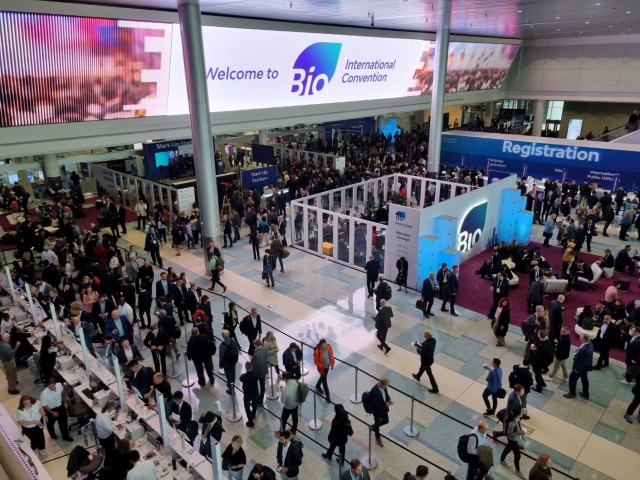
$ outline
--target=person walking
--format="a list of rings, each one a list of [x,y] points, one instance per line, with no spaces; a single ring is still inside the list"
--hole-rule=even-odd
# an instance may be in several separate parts
[[[561,326],[561,333],[555,349],[555,358],[553,363],[553,367],[549,375],[541,377],[546,381],[552,381],[560,369],[562,369],[563,378],[562,381],[567,381],[569,377],[569,373],[566,364],[569,357],[571,347],[570,330],[568,326]]]
[[[370,390],[369,395],[370,402],[374,419],[374,423],[372,427],[376,439],[376,443],[382,448],[384,445],[381,439],[380,431],[380,427],[389,423],[389,408],[393,403],[388,393],[389,380],[386,378],[381,378],[377,384]]]
[[[374,259],[374,255],[370,255],[368,262],[365,265],[368,299],[372,299],[374,292],[375,282],[378,277],[379,273],[380,263]]]
[[[299,469],[302,463],[302,445],[298,442],[294,442],[291,437],[296,435],[291,432],[287,431],[282,431],[279,436],[279,443],[278,443],[276,456],[277,466],[282,480],[298,480]]]
[[[236,365],[239,359],[239,347],[236,339],[230,338],[228,330],[222,330],[221,334],[223,339],[220,345],[219,354],[219,367],[224,370],[227,381],[227,388],[226,393],[231,395],[236,376]]]
[[[209,268],[210,270],[212,283],[211,288],[212,291],[215,290],[215,286],[216,284],[220,285],[223,289],[223,294],[226,292],[227,288],[220,280],[220,271],[218,268],[220,262],[219,258],[214,255],[210,255],[209,262]],[[222,265],[219,266],[222,267]]]
[[[263,268],[262,275],[266,282],[267,287],[275,288],[275,281],[273,275],[273,271],[276,267],[276,257],[273,255],[271,255],[271,249],[267,248],[263,257]]]
[[[252,251],[254,260],[260,260],[260,236],[256,227],[255,226],[251,226],[249,235],[250,239],[250,243],[252,247]]]
[[[274,258],[273,262],[274,264],[273,271],[276,267],[276,261],[279,261],[280,267],[280,272],[284,274],[283,261],[283,256],[284,248],[275,225],[272,225],[271,236],[271,241],[269,247],[270,255]]]
[[[506,460],[507,455],[512,452],[514,456],[514,463],[516,471],[516,475],[521,478],[527,479],[524,473],[520,470],[520,459],[521,455],[518,440],[523,437],[525,433],[521,426],[520,419],[522,415],[522,409],[513,409],[505,419],[505,431],[508,442],[501,455],[500,460],[500,464],[507,467],[511,466]]]
[[[230,445],[229,443],[221,456],[223,469],[228,471],[228,476],[229,480],[242,480],[243,476],[243,469],[247,462],[246,455],[242,447],[243,442],[241,435],[233,435]]]
[[[505,346],[505,339],[510,322],[510,301],[506,298],[502,298],[498,303],[498,305],[494,315],[494,319],[492,322],[492,328],[497,340],[496,346]]]
[[[624,415],[625,420],[629,423],[633,423],[632,416],[640,404],[640,371],[636,377],[636,382],[631,391],[634,395],[634,396]],[[640,412],[637,417],[638,424],[640,422]]]
[[[266,375],[268,374],[268,353],[267,348],[265,348],[260,338],[256,338],[253,342],[254,350],[251,362],[255,371],[257,372],[258,376],[260,390],[259,395],[258,405],[263,405],[265,392]]]
[[[170,338],[166,332],[158,327],[158,324],[152,325],[143,342],[144,345],[151,350],[152,358],[156,372],[162,372],[163,375],[166,375],[166,350],[170,340]],[[171,323],[175,330],[175,321],[171,319]]]
[[[543,452],[538,455],[538,459],[532,468],[529,473],[528,480],[552,480],[552,473],[551,468],[552,462],[550,456],[546,453]]]
[[[223,248],[232,248],[234,242],[232,232],[232,223],[227,214],[224,214],[222,218],[223,230]],[[227,237],[229,240],[229,247],[227,245]]]
[[[237,338],[235,331],[239,324],[237,306],[235,302],[229,302],[228,312],[224,312],[223,317],[223,329],[228,330],[231,338]]]
[[[246,373],[240,375],[239,379],[242,385],[243,395],[243,400],[245,411],[247,418],[246,426],[250,427],[254,427],[254,423],[253,421],[256,415],[258,405],[260,404],[259,381],[259,376],[258,371],[254,369],[252,362],[246,362],[245,367]]]
[[[468,466],[466,480],[475,480],[482,477],[484,474],[484,469],[478,455],[478,448],[487,445],[487,434],[489,427],[486,421],[480,421],[475,428],[472,429],[468,436],[469,438],[467,444],[466,452],[468,460]]]
[[[156,231],[155,227],[151,226],[145,240],[145,251],[149,252],[152,258],[152,262],[157,265],[161,268],[163,267],[162,259],[160,255],[160,248],[161,236]]]
[[[64,441],[73,442],[69,434],[67,421],[68,415],[64,402],[70,402],[69,397],[65,394],[61,383],[58,383],[52,378],[47,381],[47,388],[44,389],[40,397],[40,402],[46,414],[47,418],[46,426],[50,436],[53,439],[57,439],[55,432],[55,423],[58,422],[59,428]]]
[[[45,442],[43,422],[47,422],[47,417],[44,409],[38,400],[28,395],[23,395],[20,399],[18,409],[15,415],[15,420],[22,429],[22,433],[30,440],[31,449],[35,452],[37,451],[41,457],[45,457]]]
[[[536,386],[532,390],[542,394],[542,389],[547,387],[546,383],[541,373],[554,361],[554,344],[551,339],[547,336],[547,330],[543,328],[538,330],[537,335],[533,340],[530,349],[530,356],[531,366],[535,376]]]
[[[391,328],[391,318],[394,316],[391,307],[386,305],[386,300],[382,299],[380,303],[380,308],[376,316],[371,316],[375,320],[376,336],[380,343],[376,346],[381,350],[385,349],[385,356],[391,349],[386,343],[386,339],[389,328]]]
[[[339,461],[341,466],[343,466],[345,461],[345,451],[349,436],[353,434],[353,429],[347,412],[342,404],[335,404],[334,409],[335,415],[331,423],[331,428],[328,436],[329,446],[328,450],[321,456],[326,459],[331,460],[336,447],[338,448],[339,456],[336,460]]]
[[[243,318],[240,324],[240,332],[246,336],[250,346],[249,345],[248,353],[251,357],[255,352],[254,340],[262,335],[262,327],[261,316],[257,312],[257,308],[254,307],[250,309],[250,314]]]
[[[596,364],[593,368],[593,370],[600,370],[601,368],[609,366],[609,361],[610,349],[615,346],[620,338],[620,333],[616,324],[611,321],[611,315],[605,315],[601,326],[595,339],[600,341],[599,346],[600,355]]]
[[[376,306],[376,310],[379,311],[381,307],[381,301],[386,300],[388,301],[391,297],[391,287],[384,281],[384,277],[381,273],[378,277],[379,284],[377,286],[375,290]]]
[[[630,330],[630,338],[626,349],[625,358],[626,370],[620,382],[626,384],[630,384],[640,371],[640,327],[634,325]]]
[[[435,275],[432,271],[427,278],[423,282],[421,296],[422,294],[422,301],[424,301],[426,305],[425,309],[423,311],[423,315],[427,317],[436,315],[430,310],[433,306],[434,301],[435,297],[435,293],[437,289]]]
[[[484,415],[487,416],[492,416],[495,414],[497,407],[498,392],[502,389],[502,371],[500,367],[501,363],[501,360],[497,358],[493,358],[491,362],[491,366],[484,364],[484,369],[490,371],[486,379],[487,385],[482,395],[485,404],[487,409]],[[492,397],[492,403],[490,406],[488,398]]]
[[[521,411],[522,418],[527,412],[525,408],[526,402],[525,386],[519,384],[515,384],[511,393],[508,398],[506,408],[504,409],[503,424],[503,431],[495,430],[492,432],[494,440],[502,436],[508,436],[507,430],[508,424],[508,420],[514,411]],[[522,446],[517,448],[522,449]]]
[[[283,408],[281,416],[281,425],[280,430],[274,431],[274,434],[279,437],[286,433],[290,433],[287,430],[287,422],[291,416],[292,426],[290,430],[291,435],[296,436],[297,432],[298,422],[299,390],[298,382],[294,380],[289,372],[285,372],[283,375],[283,379],[285,382],[285,386],[280,386],[280,401],[283,405]]]
[[[450,314],[454,316],[459,316],[455,311],[455,307],[456,295],[458,291],[459,287],[459,267],[456,265],[454,265],[448,275],[447,288],[444,290],[442,298],[443,302],[442,304],[441,311],[447,312],[446,304],[448,300],[450,306]]]
[[[498,307],[500,300],[508,297],[509,293],[509,285],[508,280],[504,278],[502,271],[499,271],[493,281],[492,287],[490,289],[493,295],[493,304],[489,313],[488,318],[493,320],[495,315],[495,311]]]
[[[569,376],[569,393],[562,395],[566,398],[576,398],[577,379],[581,379],[583,390],[579,392],[580,396],[588,400],[589,398],[589,387],[588,372],[592,369],[594,348],[588,336],[582,334],[580,337],[581,345],[575,353],[573,359],[573,363],[572,370]]]
[[[431,330],[424,330],[423,335],[425,340],[421,344],[415,343],[414,345],[420,357],[421,364],[417,374],[412,374],[413,378],[420,382],[421,375],[426,372],[432,387],[427,390],[431,393],[439,393],[438,386],[432,372],[431,366],[433,365],[436,345],[436,340],[433,336]]]
[[[187,343],[186,355],[189,360],[193,361],[198,379],[198,384],[202,387],[206,386],[204,373],[205,369],[209,380],[209,384],[214,385],[213,365],[210,347],[210,338],[205,334],[201,335],[198,328],[193,328],[191,336]]]
[[[323,338],[319,340],[318,344],[314,350],[314,362],[319,372],[320,376],[315,386],[316,390],[322,395],[326,395],[327,402],[331,402],[327,378],[329,370],[333,370],[335,363],[332,346],[326,342],[327,341]]]
[[[0,359],[3,364],[8,384],[8,393],[12,395],[17,395],[21,393],[16,389],[17,381],[17,368],[15,360],[15,354],[21,344],[19,341],[12,347],[10,343],[10,333],[3,333],[0,337]]]

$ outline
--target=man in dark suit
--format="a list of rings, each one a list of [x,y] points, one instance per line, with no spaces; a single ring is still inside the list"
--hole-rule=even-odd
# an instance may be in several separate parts
[[[197,284],[192,283],[190,288],[187,293],[186,301],[186,305],[188,310],[191,314],[192,317],[198,306],[199,305],[202,294],[201,290]]]
[[[379,282],[375,290],[376,310],[380,310],[380,303],[383,299],[387,300],[386,295],[388,284],[384,281],[384,277],[381,273],[378,277]]]
[[[615,217],[615,213],[614,208],[610,205],[605,209],[603,205],[603,212],[604,212],[603,216],[605,223],[602,233],[604,237],[608,237],[607,230],[610,224],[614,221]]]
[[[132,373],[124,378],[129,383],[131,390],[132,394],[135,387],[143,396],[148,394],[151,389],[151,378],[146,368],[137,360],[132,360],[126,365]]]
[[[367,284],[368,298],[372,298],[375,286],[375,282],[378,277],[379,273],[380,263],[376,260],[374,260],[374,255],[371,255],[368,262],[366,263],[365,267]]]
[[[175,426],[175,428],[186,433],[186,431],[192,419],[192,406],[184,400],[182,391],[177,391],[173,393],[173,403],[171,407],[171,419],[170,423]]]
[[[491,288],[493,295],[493,311],[497,308],[499,300],[503,298],[507,298],[509,294],[509,285],[508,280],[504,278],[503,273],[500,271],[493,280],[493,284]]]
[[[166,316],[173,318],[174,318],[174,311],[175,307],[172,303],[168,302],[165,296],[159,296],[161,297],[157,297],[157,307],[158,311],[160,310],[164,310]]]
[[[125,375],[130,375],[132,372],[128,369],[127,364],[132,360],[142,361],[143,358],[138,349],[137,346],[131,344],[126,338],[121,338],[116,351],[116,355]],[[105,358],[110,350],[108,347],[105,347]],[[105,338],[109,335],[111,338],[110,334],[105,334]],[[116,341],[111,343],[115,345]]]
[[[582,232],[586,240],[587,246],[587,252],[591,252],[591,241],[593,236],[595,232],[595,222],[593,218],[587,218],[585,222],[583,223],[582,228]]]
[[[443,263],[441,268],[437,271],[436,276],[436,280],[440,288],[440,297],[443,301],[443,305],[441,308],[441,312],[444,308],[444,291],[449,289],[444,287],[448,287],[450,272],[446,263]]]
[[[151,265],[148,260],[145,260],[143,265],[139,267],[139,277],[142,288],[151,292],[154,275],[153,267]]]
[[[380,343],[376,346],[381,350],[385,349],[385,356],[391,349],[386,343],[386,339],[388,331],[391,327],[391,319],[393,316],[392,308],[386,305],[386,300],[382,299],[381,302],[381,307],[376,316],[371,318],[375,319],[376,336]]]
[[[231,221],[225,213],[222,220],[223,228],[223,237],[224,241],[223,248],[227,248],[227,237],[230,243],[229,248],[233,246],[232,225]]]
[[[564,398],[576,398],[577,379],[581,379],[583,390],[579,392],[580,396],[588,400],[589,398],[589,389],[588,372],[592,369],[594,348],[588,337],[585,335],[580,336],[581,345],[573,356],[573,365],[572,370],[569,376],[569,393],[564,394]]]
[[[127,338],[130,342],[133,341],[133,328],[127,317],[119,314],[117,309],[113,309],[108,319],[105,324],[105,333],[110,333],[115,341],[117,341],[121,338]]]
[[[141,288],[140,293],[138,296],[138,306],[140,321],[140,328],[145,329],[151,325],[151,310],[153,299],[150,291],[146,289],[146,285],[143,284]],[[145,315],[147,319],[147,324],[145,324]]]
[[[568,279],[567,292],[571,292],[573,283],[576,279],[577,265],[575,261],[575,256],[571,255],[566,262],[563,262],[562,271],[562,278]]]
[[[298,380],[301,376],[300,366],[302,359],[302,351],[295,342],[292,342],[287,350],[283,351],[283,363],[284,367],[287,372],[291,373],[293,379]]]
[[[276,456],[277,466],[280,470],[281,478],[293,478],[297,479],[299,472],[299,468],[302,463],[302,453],[300,444],[291,440],[291,431],[285,430],[280,433]]]
[[[523,402],[523,397],[525,394],[525,387],[519,384],[515,384],[511,393],[508,398],[507,405],[505,409],[504,418],[508,418],[511,412],[521,410],[523,415],[526,415],[527,409],[523,406],[527,404]],[[493,436],[494,440],[499,437],[506,436],[506,432],[505,432],[507,425],[503,423],[504,427],[502,431],[496,430],[493,431]]]
[[[528,291],[526,296],[528,308],[528,313],[533,314],[536,306],[543,304],[544,294],[544,280],[541,276],[540,278],[531,283]]]
[[[442,298],[443,302],[441,309],[441,311],[447,311],[446,306],[448,300],[450,304],[450,314],[454,316],[459,316],[455,311],[455,304],[457,292],[459,288],[459,268],[456,264],[452,268],[452,272],[449,273],[448,277],[447,288],[446,288]]]
[[[439,393],[438,387],[435,379],[432,373],[431,366],[434,362],[434,358],[436,343],[435,337],[434,339],[430,330],[425,330],[423,334],[425,339],[421,344],[415,343],[414,345],[420,355],[421,366],[417,374],[411,374],[419,382],[422,374],[426,372],[432,387],[428,391],[434,393]]]
[[[563,324],[563,315],[564,307],[561,306],[565,299],[564,295],[559,295],[557,299],[550,302],[549,311],[549,338],[553,341],[560,336],[560,330]]]
[[[620,334],[616,324],[611,322],[611,315],[604,315],[603,322],[598,332],[598,334],[594,343],[599,344],[599,349],[600,353],[599,358],[596,364],[593,368],[593,370],[599,370],[603,367],[609,367],[609,359],[610,349],[616,345],[616,343],[620,337]]]
[[[212,356],[209,347],[209,337],[206,335],[201,335],[199,328],[193,328],[191,338],[188,340],[186,354],[188,359],[193,361],[196,371],[199,385],[203,388],[206,384],[204,374],[205,369],[208,376],[210,384],[213,386],[214,382]]]
[[[186,315],[187,309],[186,301],[187,293],[186,287],[183,284],[182,279],[178,279],[175,285],[170,288],[172,298],[175,306],[177,310],[180,323],[181,326],[184,325],[185,316],[188,320],[188,316]]]
[[[252,356],[255,350],[253,342],[257,337],[262,335],[262,330],[261,317],[257,312],[257,308],[253,307],[250,312],[250,314],[244,317],[240,324],[240,332],[247,336],[249,343],[248,355]]]
[[[426,307],[423,311],[423,316],[427,317],[431,315],[435,315],[431,310],[433,305],[435,296],[436,286],[435,274],[432,271],[427,278],[423,282],[422,290],[421,294],[422,296],[422,300],[426,303]]]
[[[373,410],[374,424],[372,428],[374,432],[377,444],[381,447],[383,447],[379,429],[383,426],[389,423],[389,406],[393,404],[388,393],[388,388],[389,382],[387,378],[381,378],[379,382],[370,390],[369,395],[370,402]]]
[[[634,326],[630,330],[631,337],[627,346],[625,358],[625,363],[627,367],[624,377],[621,381],[622,383],[629,384],[635,379],[640,371],[640,327]]]
[[[617,272],[623,273],[628,266],[629,275],[634,275],[635,265],[629,254],[631,250],[631,245],[625,245],[625,248],[621,249],[618,253],[615,259],[614,264],[614,270]]]
[[[543,278],[543,273],[540,269],[538,265],[536,265],[530,270],[529,275],[529,285],[530,285],[535,281],[537,281]]]
[[[115,206],[115,212],[117,216],[118,222],[121,228],[122,228],[122,232],[123,234],[127,234],[126,222],[126,211],[124,207],[118,203],[116,203]]]

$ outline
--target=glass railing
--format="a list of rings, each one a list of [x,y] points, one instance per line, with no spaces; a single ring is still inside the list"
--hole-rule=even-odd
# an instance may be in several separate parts
[[[631,133],[638,128],[638,124],[625,124],[614,129],[608,132],[602,134],[592,139],[594,141],[609,142],[615,140]]]

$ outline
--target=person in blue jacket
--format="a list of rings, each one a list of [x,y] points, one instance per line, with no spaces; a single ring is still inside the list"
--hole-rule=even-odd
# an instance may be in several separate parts
[[[121,337],[127,338],[131,342],[133,342],[133,328],[127,317],[119,314],[117,308],[111,311],[110,318],[106,321],[105,328],[105,333],[110,333],[114,341],[118,342]]]
[[[486,379],[487,385],[482,395],[484,401],[487,409],[484,415],[487,416],[492,416],[495,414],[497,407],[497,393],[502,387],[502,371],[500,367],[501,363],[500,359],[496,358],[492,358],[491,366],[485,364],[483,368],[490,371]],[[492,397],[492,405],[489,404],[488,397]]]
[[[581,344],[573,358],[573,364],[571,372],[569,376],[569,393],[563,395],[566,398],[575,398],[576,394],[577,380],[581,379],[583,390],[579,392],[579,396],[589,400],[589,387],[588,372],[592,370],[594,348],[588,336],[582,334],[580,337]]]

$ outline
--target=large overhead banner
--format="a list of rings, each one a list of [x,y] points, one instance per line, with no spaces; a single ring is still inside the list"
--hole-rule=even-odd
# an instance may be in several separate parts
[[[0,127],[162,115],[189,114],[180,29],[179,25],[109,19],[0,12]],[[435,41],[204,26],[203,33],[207,85],[211,112],[245,110],[371,100],[431,94],[434,65]],[[459,92],[500,88],[517,51],[518,44],[450,42],[446,92]]]

